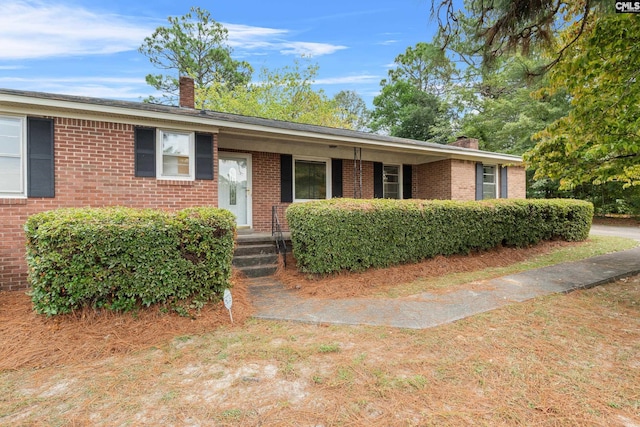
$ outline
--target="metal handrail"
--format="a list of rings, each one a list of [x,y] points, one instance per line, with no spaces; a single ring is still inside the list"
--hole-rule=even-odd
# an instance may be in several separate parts
[[[287,248],[286,242],[284,238],[283,229],[279,219],[278,210],[286,208],[285,206],[279,205],[272,205],[272,237],[274,237],[278,254],[283,254],[283,263],[286,268]]]

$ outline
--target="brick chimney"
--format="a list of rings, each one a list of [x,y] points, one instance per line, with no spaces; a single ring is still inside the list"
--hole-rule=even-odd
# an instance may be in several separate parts
[[[473,149],[478,150],[479,146],[478,139],[474,138],[470,138],[466,136],[458,136],[456,141],[450,143],[449,145],[465,148]]]
[[[191,77],[185,76],[181,76],[179,79],[179,106],[184,108],[188,108],[195,109],[195,104],[194,81]]]

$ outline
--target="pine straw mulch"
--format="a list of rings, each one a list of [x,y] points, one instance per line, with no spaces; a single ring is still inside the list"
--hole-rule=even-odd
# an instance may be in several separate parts
[[[472,272],[489,268],[504,267],[542,255],[563,247],[581,245],[577,243],[558,241],[548,241],[526,248],[498,247],[488,251],[476,252],[466,255],[439,256],[413,264],[407,264],[377,269],[371,269],[361,272],[342,272],[322,277],[299,272],[296,268],[294,257],[288,256],[286,269],[281,265],[275,277],[289,289],[294,290],[300,297],[326,298],[335,299],[343,298],[364,297],[386,292],[398,285],[412,282],[420,278],[443,276],[452,273]],[[439,293],[456,291],[456,287],[448,287],[444,289],[429,289],[429,292]]]
[[[231,325],[229,313],[222,303],[208,304],[193,318],[180,316],[174,312],[165,312],[156,306],[130,313],[119,313],[106,310],[84,309],[74,313],[52,317],[35,314],[31,301],[24,291],[0,292],[0,371],[32,367],[44,367],[79,363],[100,359],[109,355],[129,353],[163,344],[177,336],[206,333],[224,325]],[[235,325],[242,325],[252,312],[246,281],[234,273],[232,291],[233,297],[232,312]]]
[[[618,215],[614,216],[608,215],[610,216],[601,216],[593,218],[593,224],[612,226],[621,226],[640,227],[640,217],[637,217],[625,215]]]

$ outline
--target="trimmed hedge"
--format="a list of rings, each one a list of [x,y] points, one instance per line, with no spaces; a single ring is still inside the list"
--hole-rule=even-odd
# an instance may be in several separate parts
[[[185,313],[190,308],[200,308],[207,301],[219,297],[225,288],[229,287],[235,234],[235,220],[230,212],[215,208],[192,208],[173,213],[116,207],[110,208],[63,209],[35,214],[28,219],[24,227],[27,238],[27,259],[32,298],[36,312],[51,315],[65,313],[88,306],[127,311],[142,305],[147,306],[159,303],[170,303],[177,311]]]
[[[561,199],[547,200],[499,200],[472,202],[409,200],[372,200],[335,199],[331,200],[294,204],[287,209],[286,216],[290,228],[294,254],[299,269],[304,272],[322,274],[345,270],[358,271],[373,267],[386,267],[395,264],[413,262],[439,255],[463,254],[475,250],[486,250],[500,245],[522,247],[534,244],[544,240],[560,239],[570,241],[579,241],[587,238],[593,215],[593,205],[587,202]]]

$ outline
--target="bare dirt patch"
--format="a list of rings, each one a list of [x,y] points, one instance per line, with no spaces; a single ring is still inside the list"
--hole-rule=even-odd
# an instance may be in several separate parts
[[[450,273],[470,272],[492,267],[502,267],[526,260],[536,256],[546,254],[558,248],[580,245],[582,243],[573,243],[561,241],[543,242],[528,248],[518,248],[500,247],[488,251],[476,252],[466,255],[440,256],[414,264],[406,264],[380,269],[372,269],[362,272],[345,272],[322,277],[301,273],[296,268],[294,258],[290,256],[287,260],[287,268],[281,266],[276,274],[276,278],[303,297],[326,298],[336,299],[341,298],[364,297],[386,291],[400,284],[412,282],[419,278],[442,276]]]
[[[164,312],[156,306],[131,313],[118,313],[105,310],[85,309],[72,314],[48,318],[34,312],[30,298],[22,291],[0,292],[0,370],[52,366],[78,363],[98,359],[115,354],[133,352],[166,342],[177,336],[203,333],[214,330],[220,326],[230,324],[229,314],[222,302],[206,305],[195,318],[182,317],[173,312]],[[237,325],[242,325],[252,312],[245,281],[236,275],[233,279],[233,318]]]

